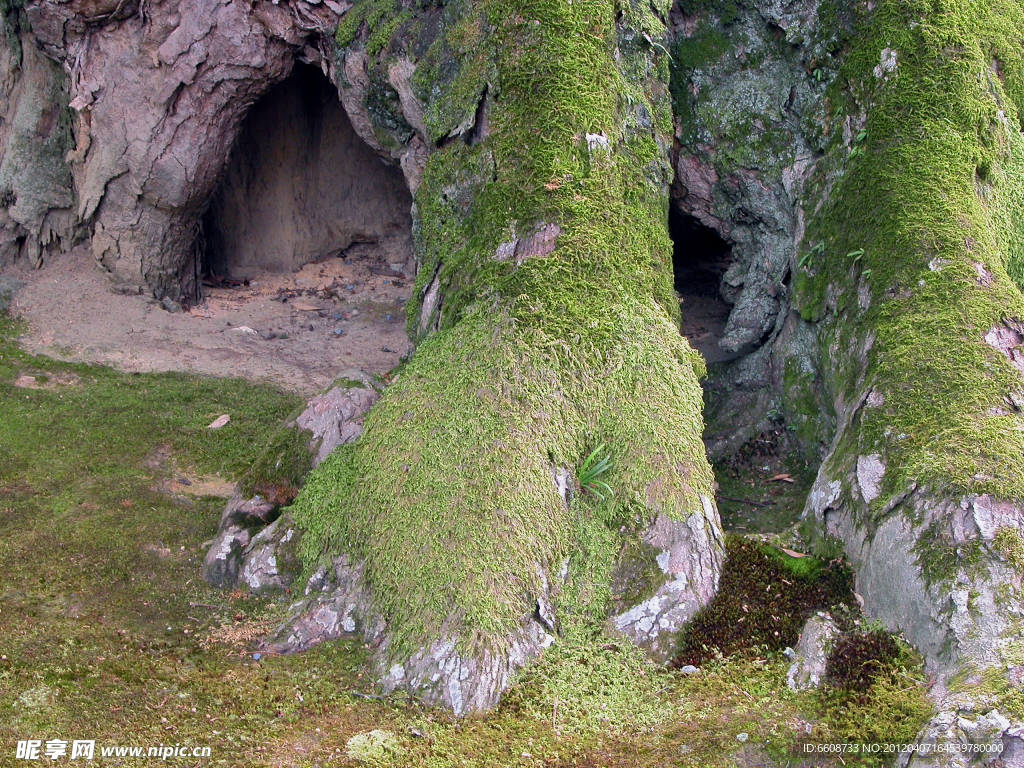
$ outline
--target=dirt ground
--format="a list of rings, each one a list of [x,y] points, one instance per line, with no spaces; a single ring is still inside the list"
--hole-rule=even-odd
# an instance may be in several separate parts
[[[681,333],[686,337],[693,348],[702,354],[709,365],[735,359],[740,354],[724,351],[718,344],[724,334],[724,330],[731,310],[730,306],[716,296],[709,296],[701,294],[688,294],[680,296],[681,324]]]
[[[149,297],[115,294],[85,246],[34,269],[12,267],[2,273],[27,282],[15,295],[10,313],[27,321],[29,327],[19,340],[26,350],[66,361],[97,362],[133,372],[177,370],[216,376],[234,376],[266,381],[307,396],[327,386],[345,369],[358,368],[370,373],[383,373],[395,366],[409,345],[405,332],[405,303],[411,293],[412,277],[388,266],[372,246],[354,246],[340,257],[308,264],[296,273],[284,275],[264,274],[238,287],[206,287],[204,302],[184,312],[170,313]]]

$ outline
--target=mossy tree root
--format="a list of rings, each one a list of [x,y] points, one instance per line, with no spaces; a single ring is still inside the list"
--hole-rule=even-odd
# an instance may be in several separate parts
[[[446,5],[443,30],[419,66],[454,50],[459,74],[424,94],[426,117],[440,124],[455,92],[464,89],[476,108],[475,127],[430,155],[417,194],[416,234],[421,266],[416,299],[410,306],[410,330],[420,341],[417,352],[367,417],[359,441],[334,453],[311,474],[291,513],[303,533],[303,556],[319,594],[279,636],[283,647],[299,648],[335,632],[360,631],[376,642],[380,680],[461,712],[492,707],[514,668],[553,640],[563,622],[604,620],[617,610],[614,627],[657,652],[665,652],[667,636],[710,599],[717,585],[723,545],[701,433],[701,361],[678,332],[667,230],[670,118],[663,48],[651,43],[665,33],[649,4],[625,5],[608,0],[518,0]],[[603,501],[579,487],[576,477],[586,455],[604,443],[611,465],[601,478],[615,493]],[[620,571],[644,572],[644,586],[625,599],[612,588]],[[391,48],[378,53],[374,66],[386,73]]]
[[[1024,11],[1016,2],[911,2],[880,2],[860,33],[828,97],[847,112],[847,128],[819,169],[808,198],[819,210],[808,226],[803,258],[796,269],[797,305],[805,319],[817,323],[828,394],[835,407],[838,429],[804,511],[811,531],[840,537],[857,571],[857,591],[865,598],[867,611],[899,631],[925,655],[940,698],[955,679],[981,680],[985,670],[995,671],[1005,693],[1020,676],[1021,595],[1019,570],[996,542],[1017,537],[1024,524],[1024,439],[1022,356],[1024,301],[1011,276],[1020,273],[1024,244],[1019,224],[1024,164],[1021,110],[1024,105]],[[1005,700],[990,690],[976,706],[1005,706]]]

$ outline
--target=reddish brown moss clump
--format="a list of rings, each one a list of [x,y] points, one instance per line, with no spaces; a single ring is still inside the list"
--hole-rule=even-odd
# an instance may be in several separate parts
[[[879,674],[892,668],[899,656],[900,650],[896,640],[890,633],[880,630],[866,632],[855,632],[838,637],[827,659],[826,674],[826,681],[829,685],[852,690],[867,689]]]
[[[735,536],[729,536],[726,543],[726,558],[718,592],[711,602],[699,612],[681,638],[678,654],[670,666],[677,668],[688,664],[699,665],[719,652],[724,655],[746,650],[755,652],[776,651],[796,644],[803,624],[814,611],[844,605],[851,610],[855,604],[852,589],[852,573],[847,564],[837,561],[826,564],[814,558],[792,558],[769,547]]]

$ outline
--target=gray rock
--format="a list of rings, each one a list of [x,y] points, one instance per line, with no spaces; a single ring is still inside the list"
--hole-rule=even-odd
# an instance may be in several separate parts
[[[827,659],[832,641],[839,633],[835,623],[827,613],[819,613],[808,620],[801,631],[797,648],[793,654],[794,663],[790,667],[787,673],[787,683],[791,689],[797,689],[818,687],[825,676]]]
[[[8,276],[0,276],[0,315],[5,314],[8,310],[15,294],[18,290],[26,284],[25,282],[16,278]]]
[[[282,590],[290,585],[301,566],[294,554],[295,545],[299,535],[287,516],[279,519],[259,532],[242,552],[238,582],[245,585],[252,593],[257,594]]]
[[[666,661],[673,648],[673,637],[717,591],[724,546],[724,536],[721,530],[717,511],[709,498],[701,495],[702,509],[681,520],[673,520],[662,514],[657,515],[641,537],[643,542],[658,551],[656,562],[662,574],[661,583],[652,596],[611,618],[610,623],[614,628],[651,653],[656,658]]]
[[[380,385],[364,372],[357,370],[348,370],[343,373],[336,384],[326,391],[309,400],[305,409],[294,421],[299,428],[309,430],[318,443],[314,460],[315,467],[338,446],[353,441],[362,431],[362,423],[364,415],[379,397],[378,389]]]
[[[219,530],[204,558],[203,578],[214,587],[232,588],[237,582],[241,567],[242,551],[250,543],[251,535],[247,529],[235,524],[229,524]]]
[[[227,589],[242,583],[253,592],[266,592],[287,587],[298,569],[291,554],[282,554],[281,547],[294,546],[294,541],[276,522],[265,528],[275,517],[279,505],[258,495],[244,499],[237,490],[225,505],[218,532],[204,559],[203,577],[211,585]],[[312,465],[317,464],[339,445],[352,440],[360,434],[363,416],[379,396],[378,383],[363,371],[351,369],[344,372],[331,389],[312,398],[299,416],[284,428],[308,429],[312,434],[310,448],[317,452]],[[324,584],[309,588],[315,592],[327,587]]]

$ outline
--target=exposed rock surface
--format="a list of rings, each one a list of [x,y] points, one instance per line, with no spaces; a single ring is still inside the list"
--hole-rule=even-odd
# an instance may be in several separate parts
[[[74,236],[90,236],[93,256],[121,291],[149,293],[171,305],[195,302],[201,292],[199,277],[210,248],[214,266],[245,273],[270,261],[282,271],[337,252],[355,240],[396,240],[396,262],[409,261],[408,198],[397,171],[380,166],[357,140],[339,106],[331,106],[324,93],[293,88],[262,109],[243,135],[239,151],[251,155],[252,165],[236,162],[215,196],[249,108],[292,72],[297,60],[311,62],[333,78],[336,74],[331,49],[334,27],[351,4],[345,1],[243,4],[213,0],[186,0],[145,5],[126,2],[104,11],[88,3],[30,2],[7,18],[8,28],[19,19],[20,53],[3,48],[0,77],[9,111],[0,130],[0,199],[6,212],[0,221],[0,265],[20,255],[37,262],[47,248],[64,249]],[[252,131],[263,130],[275,139],[303,137],[251,153]],[[268,166],[286,159],[293,174],[268,173]],[[213,199],[213,209],[207,241],[201,218]]]
[[[14,295],[19,289],[25,285],[24,281],[9,277],[4,276],[0,276],[0,315],[7,313]]]
[[[224,588],[243,584],[250,590],[257,593],[288,587],[301,569],[296,553],[300,532],[287,517],[278,518],[280,502],[256,495],[247,498],[237,488],[223,511],[218,531],[205,556],[203,574],[207,583]],[[358,370],[347,370],[334,386],[311,399],[300,414],[280,428],[285,431],[297,430],[307,433],[312,466],[316,466],[339,445],[352,441],[361,433],[363,417],[379,396],[379,385],[373,378]]]
[[[807,77],[807,66],[833,44],[838,30],[818,19],[818,2],[789,3],[784,10],[769,2],[737,7],[730,18],[710,12],[686,16],[677,5],[671,18],[677,66],[671,83],[677,113],[673,206],[684,217],[716,232],[731,248],[730,260],[717,286],[721,296],[731,307],[715,359],[739,358],[737,362],[714,369],[707,387],[713,394],[708,412],[708,448],[713,457],[727,456],[769,425],[768,411],[780,411],[779,387],[785,337],[786,319],[790,304],[790,270],[804,232],[803,188],[822,149],[818,135],[825,84]],[[694,250],[687,258],[698,262],[707,257]],[[687,253],[685,242],[676,249]]]
[[[334,87],[318,69],[299,63],[290,77],[274,86],[249,112],[204,220],[207,264],[213,272],[239,278],[250,277],[262,270],[285,272],[294,270],[311,261],[335,255],[356,242],[378,243],[378,257],[386,264],[400,264],[412,270],[411,201],[401,170],[387,165],[354,131]]]
[[[838,633],[837,625],[828,614],[819,614],[808,619],[800,634],[798,645],[792,655],[793,663],[787,672],[787,683],[791,689],[818,687],[825,676],[831,643]],[[789,654],[789,648],[785,653]]]

